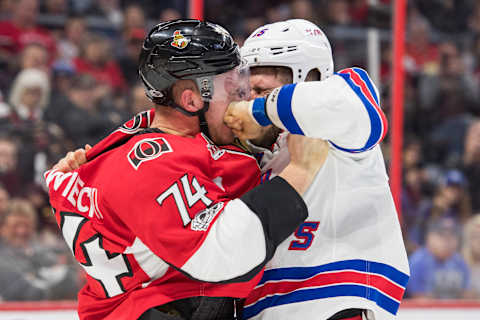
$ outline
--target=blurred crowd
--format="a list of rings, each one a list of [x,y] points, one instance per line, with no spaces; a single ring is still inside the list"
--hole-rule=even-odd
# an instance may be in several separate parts
[[[188,16],[186,0],[0,0],[0,301],[54,299],[74,299],[84,277],[60,235],[42,183],[42,174],[69,150],[97,142],[116,126],[138,112],[151,107],[136,73],[137,59],[147,29],[159,22]],[[480,299],[480,2],[473,0],[410,0],[408,6],[406,55],[403,63],[407,71],[405,93],[405,139],[403,157],[402,225],[412,273],[407,292],[408,298]],[[205,0],[205,18],[225,26],[240,45],[255,28],[265,23],[294,18],[308,19],[319,25],[328,35],[332,44],[336,69],[352,66],[366,67],[366,30],[370,27],[380,28],[387,36],[381,36],[381,63],[379,85],[384,110],[389,114],[392,71],[392,44],[390,35],[392,0],[378,0],[376,7],[369,7],[366,0],[247,0],[241,1]],[[390,145],[388,137],[383,146],[388,166]]]

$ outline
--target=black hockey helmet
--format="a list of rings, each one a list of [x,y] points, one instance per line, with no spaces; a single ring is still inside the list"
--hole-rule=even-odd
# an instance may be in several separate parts
[[[141,51],[139,65],[139,74],[146,88],[146,94],[154,103],[173,106],[178,109],[171,96],[170,88],[178,79],[190,79],[195,80],[204,100],[209,101],[213,94],[212,76],[231,70],[240,64],[241,60],[239,50],[229,33],[219,25],[198,20],[188,19],[181,19],[161,23],[153,27],[146,37]],[[182,112],[191,115],[196,115],[188,112],[181,108]]]

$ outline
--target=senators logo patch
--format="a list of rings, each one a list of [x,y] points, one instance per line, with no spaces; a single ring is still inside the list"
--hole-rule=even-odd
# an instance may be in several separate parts
[[[174,36],[174,40],[171,43],[172,46],[179,49],[183,49],[189,44],[190,40],[191,39],[186,38],[181,34],[181,30],[175,30],[173,36]]]
[[[148,111],[143,111],[137,114],[136,114],[134,118],[128,121],[121,126],[118,130],[127,134],[133,134],[139,131],[143,128],[146,128],[151,123],[150,114]]]
[[[165,153],[171,152],[173,151],[166,139],[160,137],[156,138],[149,138],[138,141],[134,146],[127,156],[130,163],[133,166],[136,171],[141,164],[141,163],[146,161],[153,160]]]

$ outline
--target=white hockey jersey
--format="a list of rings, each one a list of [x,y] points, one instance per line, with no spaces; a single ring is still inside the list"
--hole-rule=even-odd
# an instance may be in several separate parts
[[[258,122],[272,121],[275,125],[290,132],[327,140],[331,146],[325,163],[317,175],[314,182],[304,195],[309,211],[309,217],[294,233],[278,247],[273,259],[267,264],[263,278],[246,300],[243,317],[247,319],[326,319],[343,309],[356,308],[371,310],[368,319],[383,320],[395,318],[409,277],[408,261],[379,143],[385,135],[387,128],[386,118],[379,106],[378,92],[365,71],[357,67],[343,70],[322,82],[310,82],[288,85],[277,89],[269,96],[265,109],[261,100],[255,101],[252,111]],[[265,178],[270,178],[278,174],[289,162],[286,134],[281,134],[272,151],[260,148],[254,149],[260,156]]]

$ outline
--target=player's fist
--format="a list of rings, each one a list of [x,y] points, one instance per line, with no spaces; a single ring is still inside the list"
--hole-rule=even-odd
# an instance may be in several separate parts
[[[254,101],[237,101],[229,104],[226,112],[224,117],[224,121],[228,127],[230,127],[235,135],[242,140],[259,138],[268,131],[268,127],[263,127],[259,125],[253,117],[251,110],[252,105]]]
[[[86,152],[91,149],[91,146],[87,144],[84,149],[80,148],[74,151],[68,152],[65,157],[59,160],[52,168],[65,173],[71,171],[75,170],[83,164],[87,162]]]

